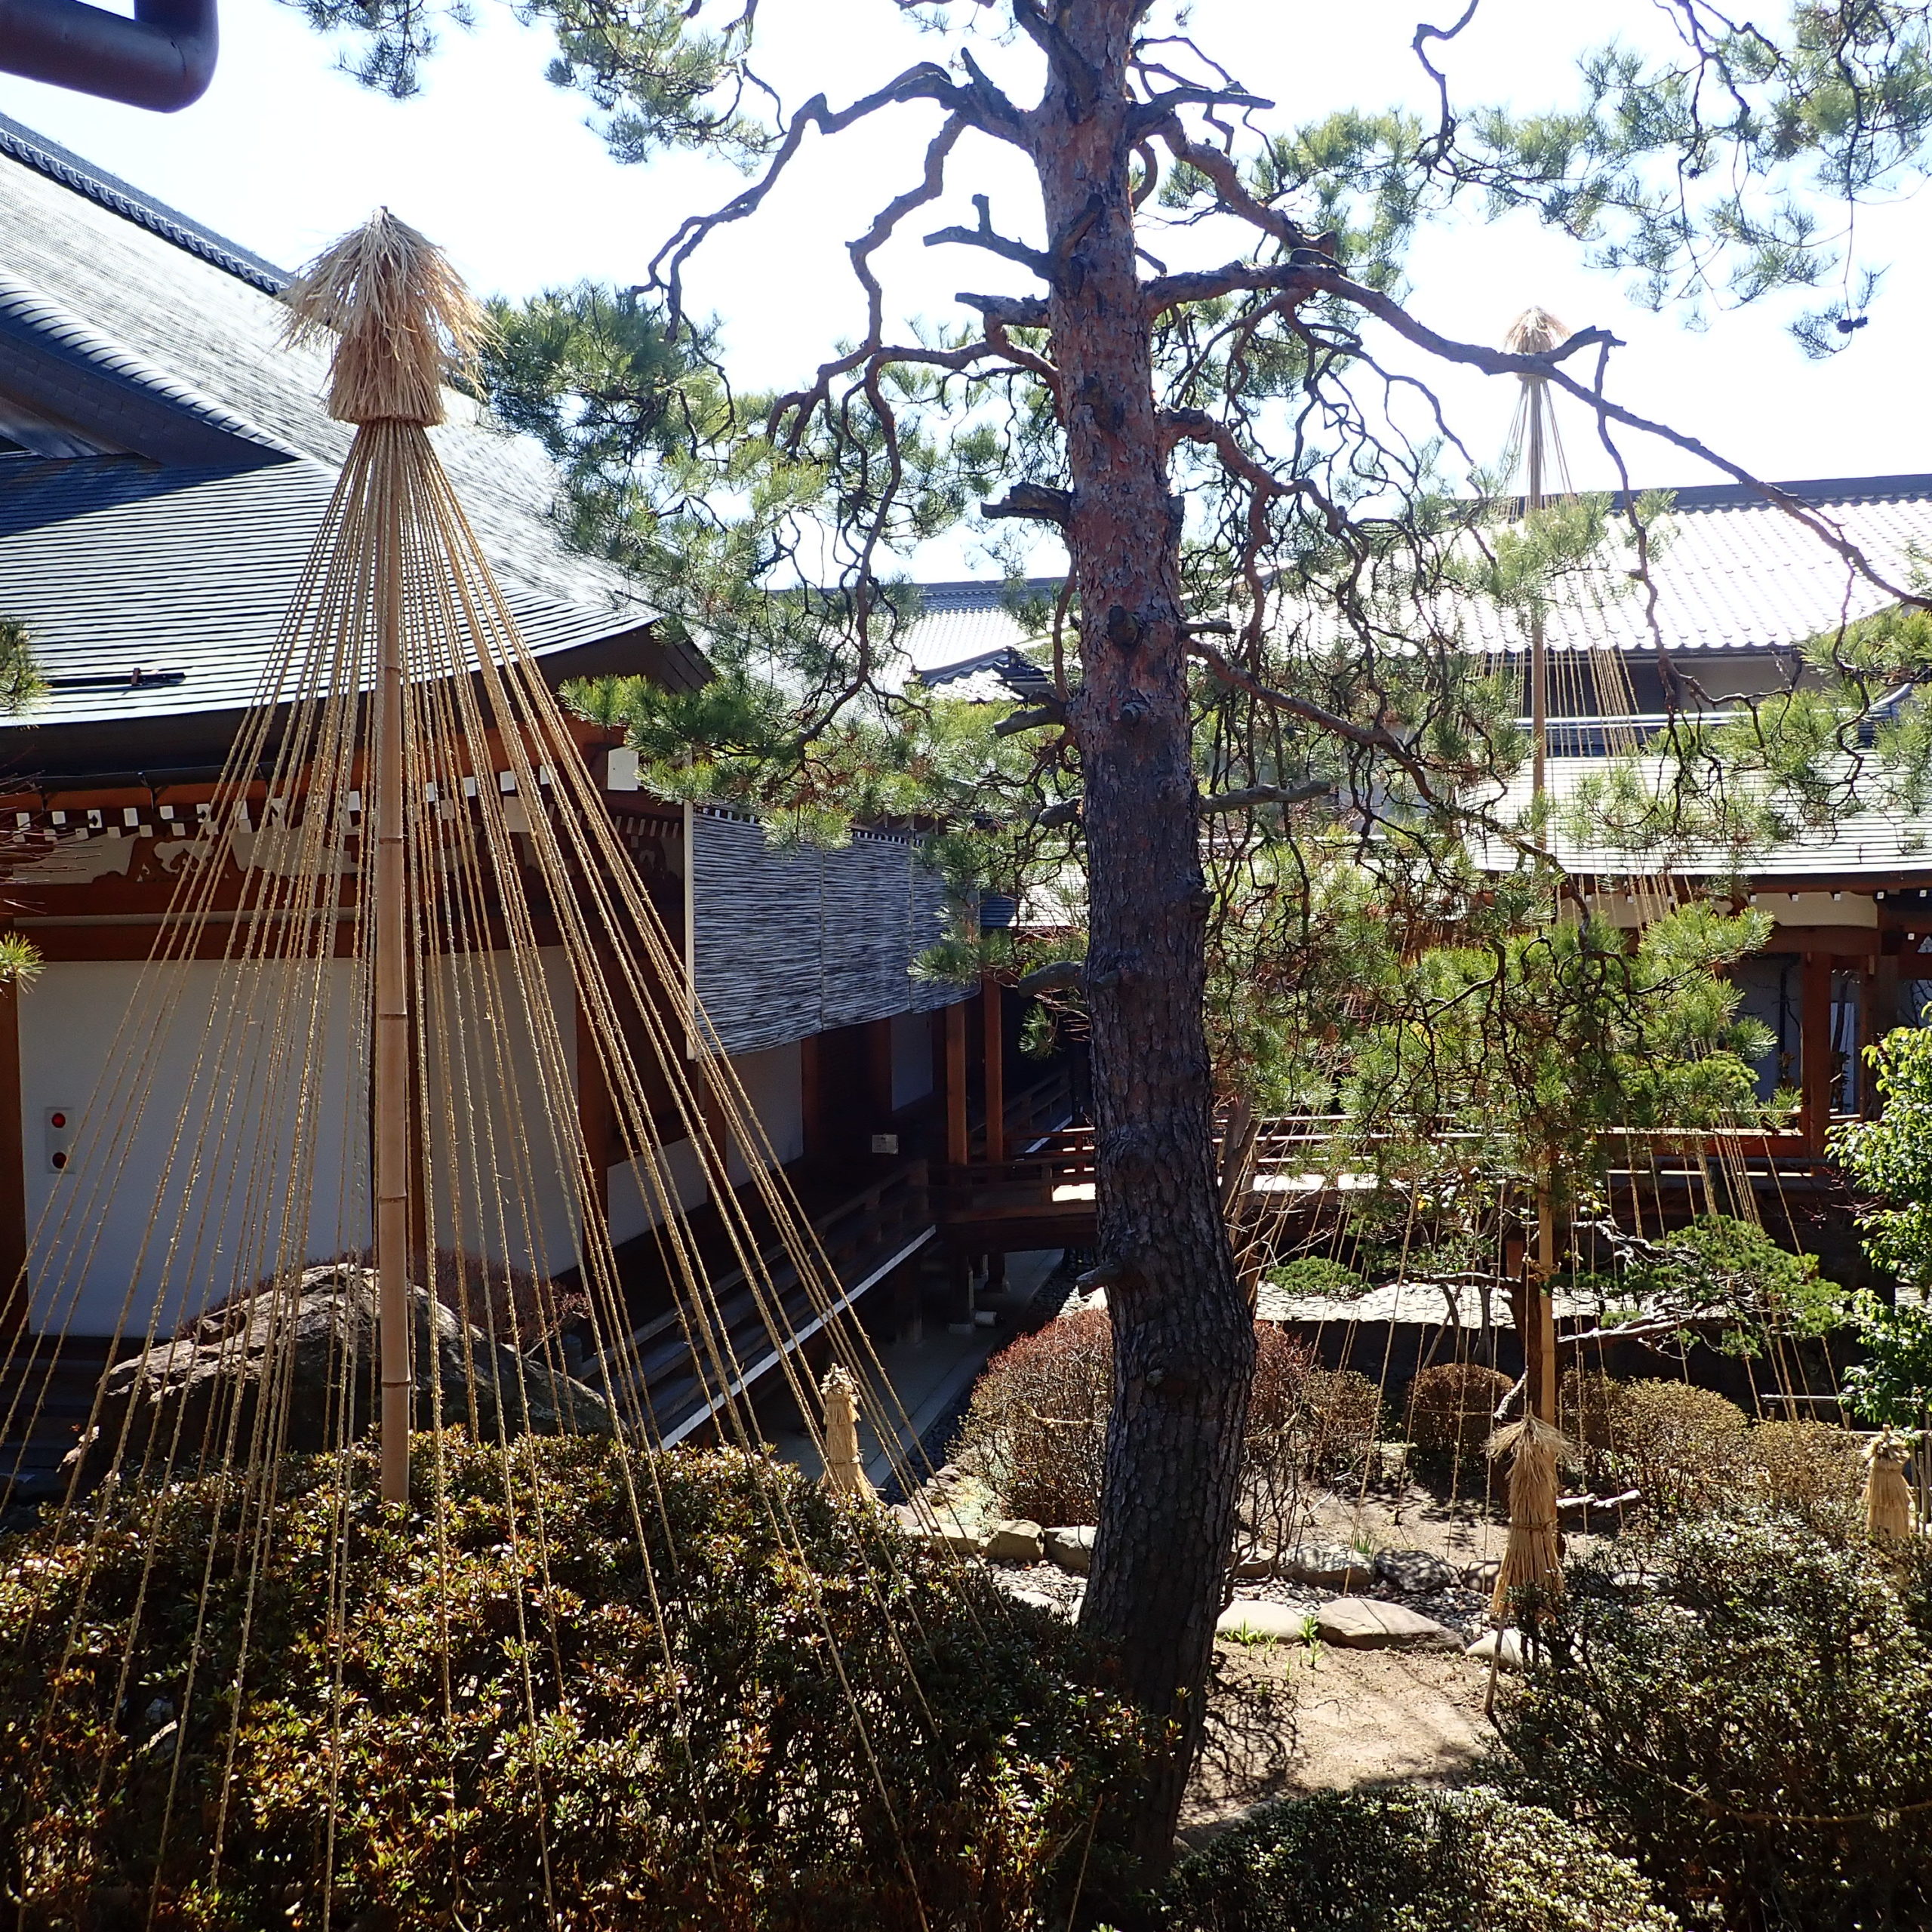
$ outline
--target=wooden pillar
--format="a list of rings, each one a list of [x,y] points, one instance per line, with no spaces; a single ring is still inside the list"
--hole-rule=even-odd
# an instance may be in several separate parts
[[[801,1110],[802,1136],[805,1158],[815,1164],[823,1161],[827,1155],[824,1061],[820,1035],[807,1036],[800,1044]]]
[[[964,1004],[956,1001],[945,1008],[945,1023],[946,1160],[950,1165],[963,1165],[970,1157],[967,1113],[967,1035]]]
[[[884,1129],[894,1112],[894,1079],[893,1021],[889,1017],[868,1023],[865,1038],[868,1118],[866,1124],[868,1133]]]
[[[17,986],[0,986],[0,1342],[26,1327],[29,1313],[27,1285],[24,1278],[27,1236],[19,1038],[19,992]]]
[[[614,1158],[614,1109],[594,1030],[589,1023],[580,995],[574,999],[578,1121],[589,1179],[589,1195],[586,1211],[598,1217],[607,1234],[609,1223],[609,1172]]]
[[[714,1199],[731,1192],[728,1172],[731,1148],[722,1087],[712,1070],[719,1056],[706,1056],[699,1061],[699,1103],[703,1128],[715,1152],[719,1180],[712,1190]]]
[[[986,1119],[986,1160],[991,1164],[1003,1163],[1007,1158],[1004,1115],[1004,1048],[1002,1000],[1000,983],[992,974],[983,974],[981,992],[983,1030],[983,1084]]]
[[[1809,951],[1802,955],[1800,1061],[1802,1134],[1807,1152],[1822,1153],[1829,1119],[1832,1069],[1830,1035],[1832,955]]]

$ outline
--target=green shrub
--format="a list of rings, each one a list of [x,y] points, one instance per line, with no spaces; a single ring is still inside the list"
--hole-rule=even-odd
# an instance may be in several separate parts
[[[1411,1380],[1404,1423],[1409,1439],[1424,1452],[1449,1457],[1459,1463],[1479,1454],[1495,1428],[1494,1411],[1513,1386],[1510,1377],[1496,1370],[1471,1362],[1455,1362],[1423,1369]]]
[[[0,1581],[0,1878],[10,1924],[52,1928],[128,1924],[242,1932],[323,1924],[328,1832],[335,1834],[328,1922],[340,1927],[752,1928],[775,1932],[1066,1923],[1078,1863],[1104,1793],[1141,1764],[1134,1724],[1092,1684],[1094,1660],[1072,1630],[900,1539],[881,1515],[838,1507],[799,1476],[724,1451],[647,1456],[589,1438],[525,1438],[504,1457],[454,1433],[417,1438],[417,1495],[428,1494],[438,1450],[448,1472],[444,1525],[376,1503],[371,1462],[358,1456],[346,1495],[331,1458],[286,1461],[271,1508],[217,1477],[154,1494],[103,1492],[98,1533],[61,1543],[45,1531],[9,1543]]]
[[[1367,1278],[1356,1270],[1326,1257],[1302,1257],[1283,1263],[1269,1270],[1269,1280],[1279,1291],[1290,1296],[1355,1300],[1369,1291],[1372,1284]]]
[[[1516,1762],[1512,1795],[1558,1810],[1638,1863],[1666,1903],[1689,1921],[1740,1932],[1905,1932],[1932,1924],[1932,1601],[1924,1552],[1887,1570],[1864,1549],[1825,1538],[1789,1517],[1767,1513],[1733,1521],[1710,1516],[1668,1532],[1647,1552],[1654,1590],[1618,1587],[1628,1550],[1577,1561],[1549,1626],[1547,1664],[1506,1690],[1497,1710],[1502,1734]]]
[[[1626,1473],[1616,1454],[1619,1437],[1617,1407],[1623,1385],[1602,1372],[1572,1368],[1564,1372],[1558,1391],[1559,1426],[1580,1449],[1585,1479],[1592,1488],[1607,1491],[1617,1487]]]
[[[1177,1932],[1670,1932],[1678,1921],[1649,1900],[1649,1888],[1637,1872],[1577,1826],[1486,1791],[1407,1791],[1324,1794],[1266,1807],[1177,1866],[1168,1890],[1168,1924]]]
[[[1608,1418],[1614,1463],[1661,1517],[1669,1518],[1731,1504],[1747,1476],[1746,1417],[1740,1407],[1715,1392],[1676,1380],[1641,1380],[1617,1386]]]

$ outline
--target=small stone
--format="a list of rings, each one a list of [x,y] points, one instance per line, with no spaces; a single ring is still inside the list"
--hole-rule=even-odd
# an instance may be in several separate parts
[[[1327,1544],[1300,1545],[1284,1553],[1284,1567],[1289,1579],[1307,1587],[1342,1592],[1366,1588],[1373,1580],[1374,1571],[1368,1560],[1345,1546]]]
[[[1338,1647],[1367,1649],[1386,1648],[1463,1648],[1461,1638],[1447,1626],[1401,1605],[1362,1597],[1342,1597],[1321,1605],[1318,1613],[1319,1635],[1323,1640]]]
[[[1500,1559],[1489,1559],[1470,1564],[1463,1572],[1463,1580],[1465,1587],[1479,1594],[1488,1595],[1493,1592],[1501,1571]]]
[[[1220,1615],[1216,1624],[1217,1636],[1238,1641],[1273,1643],[1306,1641],[1311,1614],[1306,1607],[1261,1599],[1237,1598]]]
[[[1427,1595],[1457,1586],[1459,1580],[1457,1572],[1448,1563],[1428,1552],[1414,1549],[1383,1550],[1377,1554],[1373,1567],[1378,1582],[1406,1595]]]
[[[991,1561],[1033,1565],[1041,1563],[1044,1558],[1044,1535],[1041,1524],[1027,1519],[1003,1519],[989,1524],[984,1552]]]
[[[1468,1647],[1466,1655],[1485,1664],[1494,1658],[1500,1670],[1520,1673],[1525,1667],[1524,1644],[1520,1632],[1514,1629],[1485,1632]]]
[[[1044,1534],[1044,1552],[1047,1558],[1062,1569],[1074,1574],[1085,1575],[1091,1571],[1095,1529],[1091,1526],[1049,1527]]]
[[[1283,1573],[1287,1558],[1286,1552],[1272,1551],[1257,1551],[1237,1560],[1232,1567],[1232,1574],[1238,1580],[1251,1580],[1268,1578]]]

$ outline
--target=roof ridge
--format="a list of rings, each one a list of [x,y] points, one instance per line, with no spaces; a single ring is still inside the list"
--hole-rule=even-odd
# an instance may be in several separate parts
[[[270,295],[280,295],[292,277],[285,270],[6,115],[0,112],[0,153]]]

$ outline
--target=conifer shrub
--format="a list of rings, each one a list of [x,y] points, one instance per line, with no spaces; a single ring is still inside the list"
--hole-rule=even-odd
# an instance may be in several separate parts
[[[1293,1259],[1271,1269],[1269,1278],[1278,1291],[1293,1297],[1318,1297],[1340,1300],[1355,1300],[1369,1291],[1372,1285],[1367,1275],[1327,1257],[1306,1256]]]
[[[214,1477],[153,1493],[104,1491],[94,1536],[32,1533],[0,1549],[0,1885],[10,1925],[53,1927],[342,1928],[710,1928],[782,1932],[1064,1924],[1096,1817],[1143,1762],[1137,1722],[1097,1685],[1104,1666],[1061,1621],[1016,1604],[983,1577],[908,1546],[879,1512],[837,1505],[798,1475],[725,1451],[648,1456],[598,1439],[525,1438],[504,1456],[453,1432],[417,1439],[415,1495],[426,1497],[439,1459],[448,1487],[443,1520],[377,1503],[371,1460],[309,1458],[285,1461],[266,1522],[242,1484]],[[1109,1868],[1103,1829],[1085,1878],[1089,1896]]]
[[[1420,1451],[1459,1465],[1481,1454],[1484,1444],[1497,1426],[1494,1412],[1512,1386],[1512,1378],[1498,1371],[1472,1362],[1452,1362],[1423,1369],[1411,1382],[1406,1404],[1405,1426],[1408,1438]]]
[[[1674,1932],[1678,1921],[1651,1900],[1649,1887],[1630,1863],[1611,1853],[1585,1828],[1487,1790],[1437,1792],[1412,1788],[1387,1792],[1329,1792],[1266,1807],[1177,1866],[1168,1890],[1166,1923],[1171,1932]]]
[[[1549,1612],[1544,1665],[1504,1689],[1497,1719],[1515,1767],[1506,1780],[1512,1796],[1549,1807],[1634,1860],[1686,1922],[1737,1932],[1899,1932],[1932,1924],[1932,1561],[1924,1549],[1880,1561],[1869,1548],[1823,1536],[1786,1514],[1704,1516],[1666,1531],[1644,1553],[1650,1587],[1629,1588],[1628,1548],[1578,1559]]]

